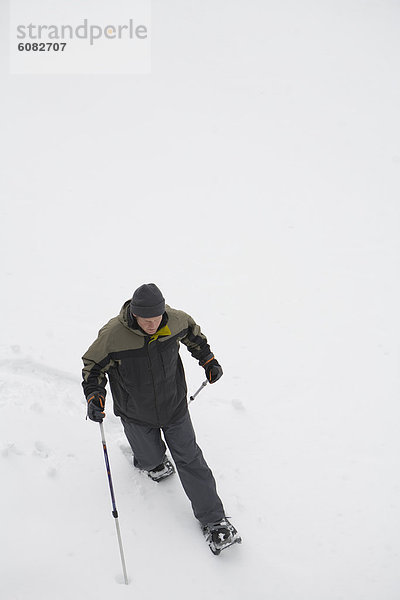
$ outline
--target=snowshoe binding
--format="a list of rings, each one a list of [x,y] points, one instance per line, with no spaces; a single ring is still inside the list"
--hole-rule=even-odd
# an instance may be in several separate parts
[[[221,551],[236,543],[241,543],[242,540],[235,527],[225,518],[219,522],[209,524],[202,526],[202,530],[211,551],[215,555],[219,555]]]
[[[158,482],[174,474],[175,472],[175,468],[171,461],[165,456],[164,457],[163,462],[152,470],[147,471],[147,475],[154,481]]]

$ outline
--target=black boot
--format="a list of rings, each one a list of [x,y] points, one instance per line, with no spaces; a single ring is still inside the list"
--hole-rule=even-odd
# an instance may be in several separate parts
[[[213,554],[218,555],[224,549],[235,543],[241,543],[242,539],[233,525],[225,518],[220,521],[221,522],[212,523],[202,526],[202,530],[205,537]]]
[[[147,472],[148,475],[152,480],[157,482],[170,476],[175,473],[175,469],[171,461],[165,456],[164,457],[163,462],[159,465],[153,469]]]

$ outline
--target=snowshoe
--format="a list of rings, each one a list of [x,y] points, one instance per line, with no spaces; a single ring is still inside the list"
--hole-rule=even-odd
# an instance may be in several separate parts
[[[175,468],[171,461],[165,456],[162,463],[153,469],[148,471],[147,472],[148,476],[154,481],[158,482],[170,476],[175,473]]]
[[[210,548],[211,552],[215,555],[219,555],[221,551],[236,543],[241,543],[242,540],[235,527],[225,518],[219,522],[208,524],[202,527],[203,533]]]

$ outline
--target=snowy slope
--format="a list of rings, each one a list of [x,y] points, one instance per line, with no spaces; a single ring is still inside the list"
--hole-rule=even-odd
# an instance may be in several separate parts
[[[14,567],[6,570],[2,578],[2,598],[48,598],[54,589],[59,598],[98,597],[99,590],[102,594],[125,594],[115,584],[123,584],[98,426],[84,420],[84,410],[77,400],[80,392],[77,381],[65,374],[21,358],[2,362],[2,386],[1,459],[3,479],[7,484],[2,495],[2,514],[10,516],[3,526],[3,548],[7,548],[7,562]],[[218,575],[215,559],[209,551],[176,478],[157,485],[133,469],[125,457],[126,443],[117,420],[109,416],[106,422],[109,450],[131,583],[142,598],[152,598],[162,589],[165,593],[176,589],[175,574],[183,588],[195,586],[195,594],[204,595],[211,584],[203,569],[208,569],[210,578],[216,576],[215,585],[223,587],[223,577],[232,578],[241,561],[240,552],[221,557],[222,570]],[[239,495],[233,495],[231,502],[236,511],[240,510]],[[237,480],[238,470],[233,469],[228,475]],[[238,585],[245,585],[241,578],[237,573]],[[9,423],[15,424],[9,432]],[[199,573],[199,563],[204,574]]]
[[[4,600],[97,599],[164,595],[195,600],[206,597],[299,600],[398,600],[400,594],[399,559],[400,494],[399,381],[399,190],[400,160],[399,5],[391,0],[299,1],[188,2],[153,2],[153,67],[151,76],[9,76],[6,69],[7,7],[1,3],[0,191],[1,203],[0,234],[2,269],[0,364],[0,457],[2,533],[0,596]],[[126,445],[119,422],[108,412],[105,426],[131,585],[123,585],[98,425],[86,421],[80,381],[81,357],[102,326],[142,282],[156,281],[170,305],[186,310],[201,324],[224,370],[224,378],[203,391],[190,408],[200,445],[214,473],[227,511],[243,536],[243,543],[214,558],[206,547],[177,478],[156,485],[132,469],[120,447]],[[196,390],[204,378],[202,371],[182,349],[190,390]]]

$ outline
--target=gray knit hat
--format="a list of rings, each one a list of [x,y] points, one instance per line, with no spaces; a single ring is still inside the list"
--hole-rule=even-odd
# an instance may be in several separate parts
[[[137,289],[134,293],[130,305],[130,310],[132,315],[136,315],[145,318],[149,318],[162,315],[165,311],[165,300],[159,288],[153,283],[144,284]]]

